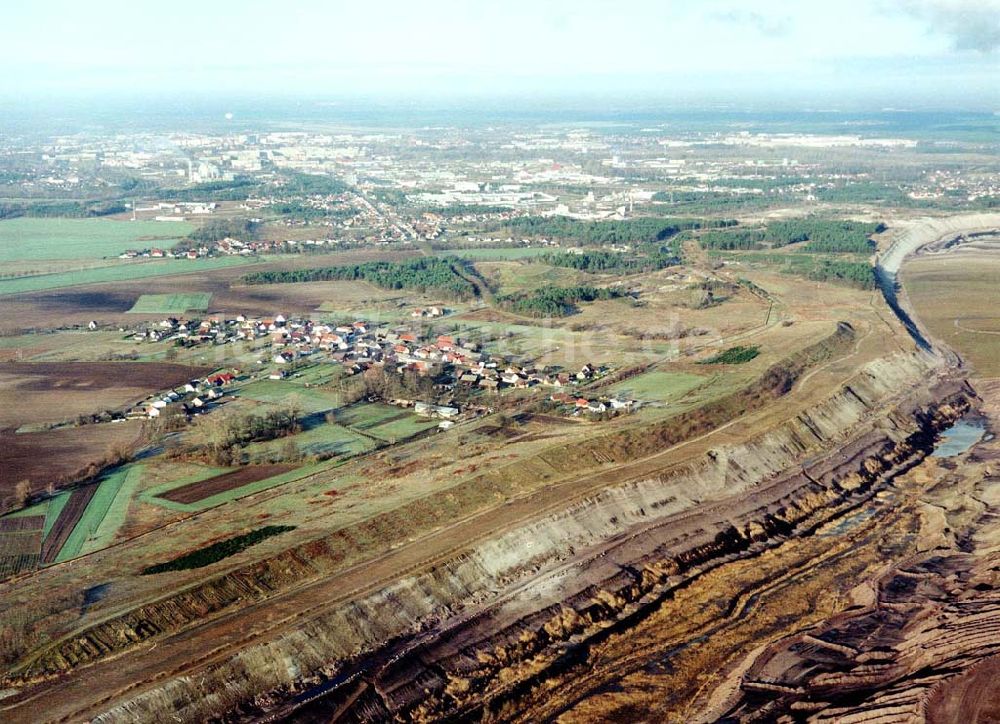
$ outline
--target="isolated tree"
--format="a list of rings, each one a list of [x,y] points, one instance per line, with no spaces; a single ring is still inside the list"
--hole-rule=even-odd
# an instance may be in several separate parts
[[[283,461],[290,462],[296,462],[300,460],[302,456],[301,450],[296,442],[293,438],[290,437],[285,439],[282,444],[280,454]]]
[[[23,479],[16,484],[14,490],[14,500],[16,507],[24,507],[27,503],[30,497],[31,491],[30,479]]]

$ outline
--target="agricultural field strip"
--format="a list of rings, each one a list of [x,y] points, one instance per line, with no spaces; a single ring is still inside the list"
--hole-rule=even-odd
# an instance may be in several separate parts
[[[0,533],[42,530],[45,519],[43,515],[24,515],[26,516],[0,518]]]
[[[264,491],[277,486],[295,482],[342,463],[340,459],[304,466],[281,474],[248,484],[204,498],[194,503],[180,503],[163,498],[149,496],[144,499],[159,506],[180,512],[197,513]],[[142,495],[148,496],[149,490]]]
[[[0,296],[110,282],[123,281],[162,276],[179,276],[238,265],[249,265],[263,263],[264,259],[251,259],[240,257],[218,257],[193,260],[169,260],[123,261],[119,264],[70,272],[64,272],[9,279],[0,279]]]
[[[193,474],[176,480],[172,480],[155,485],[140,492],[138,497],[142,502],[159,504],[161,500],[158,496],[169,491],[193,484],[234,471],[237,468],[215,467],[206,467]]]
[[[153,221],[133,221],[126,222],[100,219],[19,218],[0,221],[0,262],[55,260],[85,260],[117,255],[129,249],[167,245],[181,239],[195,228],[192,224],[178,222],[168,225]]]
[[[47,538],[50,533],[53,526],[61,513],[71,494],[67,492],[58,495],[47,502],[43,530],[43,536]]]
[[[119,471],[123,478],[101,519],[97,524],[92,535],[84,544],[81,549],[81,554],[89,553],[106,547],[112,543],[119,529],[124,525],[129,507],[135,495],[136,490],[140,483],[145,469],[143,464],[139,463],[126,466],[123,471]]]
[[[206,292],[185,293],[181,292],[172,294],[143,294],[127,312],[134,314],[174,314],[179,315],[191,311],[202,312],[207,310],[211,301],[212,293]]]
[[[0,518],[0,579],[29,568],[34,568],[41,551],[43,535],[44,516],[38,515]]]
[[[204,473],[157,485],[141,492],[138,497],[144,502],[182,512],[197,512],[283,484],[293,482],[333,465],[345,462],[342,458],[300,468],[224,491],[192,503],[182,503],[161,497],[164,493],[238,470],[238,468],[216,469],[206,468]],[[436,421],[419,418],[407,411],[385,405],[365,405],[353,408],[350,421],[338,422],[335,426],[359,438],[359,450],[350,450],[348,454],[359,454],[370,451],[373,447],[366,443],[373,437],[385,442],[390,438],[404,439],[438,426]],[[321,430],[330,424],[325,423],[314,430]],[[296,440],[299,434],[285,439]]]
[[[95,492],[56,556],[56,561],[60,562],[80,555],[90,538],[96,534],[124,483],[128,474],[126,470],[119,469],[97,484]]]
[[[46,537],[43,544],[41,560],[42,564],[56,562],[69,537],[73,532],[95,493],[97,486],[93,484],[74,489],[67,497],[66,501],[53,524],[51,532]]]

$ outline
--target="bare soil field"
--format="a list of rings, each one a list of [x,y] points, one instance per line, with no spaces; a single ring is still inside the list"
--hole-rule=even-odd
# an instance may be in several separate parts
[[[58,422],[72,419],[79,415],[119,408],[139,400],[152,392],[168,388],[208,373],[211,369],[166,363],[119,362],[17,363],[11,362],[0,367],[0,428],[16,428],[24,424]]]
[[[217,494],[238,488],[248,484],[269,478],[294,469],[294,465],[273,464],[249,466],[237,470],[173,489],[159,496],[169,501],[186,504],[195,503]]]
[[[25,517],[5,518],[0,519],[0,532],[14,532],[40,530],[43,526],[45,520],[44,516],[23,516]]]
[[[5,298],[5,316],[0,329],[44,328],[86,324],[94,319],[104,322],[133,324],[144,315],[126,314],[142,294],[209,293],[213,295],[209,312],[240,314],[308,313],[337,297],[326,283],[247,286],[239,284],[240,277],[252,271],[344,265],[383,260],[397,260],[413,256],[415,252],[357,250],[328,254],[289,255],[284,258],[271,258],[258,264],[239,265],[197,272],[120,282],[98,284],[14,295]],[[164,315],[145,315],[158,318]]]
[[[1000,254],[959,249],[944,255],[919,256],[907,262],[902,269],[903,284],[914,311],[932,337],[956,351],[977,374],[987,377],[1000,376],[1000,263]]]
[[[69,499],[61,511],[43,545],[41,559],[41,563],[49,563],[53,562],[86,509],[90,501],[96,493],[99,487],[96,483],[78,488],[72,492]]]
[[[929,721],[944,722],[1000,722],[1000,699],[997,689],[1000,678],[1000,655],[987,660],[958,676],[932,700],[928,707]]]
[[[128,448],[134,445],[140,437],[142,426],[138,421],[126,423],[90,425],[32,433],[16,434],[10,429],[0,431],[0,511],[10,509],[14,487],[22,480],[30,481],[32,493],[41,492],[50,481],[57,485],[68,481],[85,470],[88,466],[105,458],[115,448]]]

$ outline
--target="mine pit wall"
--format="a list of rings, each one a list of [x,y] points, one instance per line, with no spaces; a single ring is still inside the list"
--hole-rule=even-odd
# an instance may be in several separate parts
[[[701,459],[647,479],[625,483],[476,546],[432,570],[405,578],[362,599],[335,607],[271,642],[248,647],[228,660],[189,677],[171,679],[97,717],[94,722],[149,721],[168,714],[194,722],[222,712],[249,718],[280,705],[346,671],[359,670],[373,683],[352,705],[361,719],[448,717],[502,694],[501,674],[544,649],[587,640],[593,629],[620,625],[707,566],[769,546],[856,501],[928,453],[938,432],[960,417],[974,396],[969,388],[951,383],[899,396],[932,376],[932,359],[917,353],[874,361],[823,403],[742,444],[717,449]],[[675,536],[671,530],[679,515],[704,521]],[[842,451],[803,471],[799,466],[833,446]],[[461,639],[463,649],[452,648],[448,642]]]

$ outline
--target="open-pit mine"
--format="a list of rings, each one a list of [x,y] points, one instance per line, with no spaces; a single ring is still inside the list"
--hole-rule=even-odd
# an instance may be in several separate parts
[[[937,310],[909,274],[986,251],[1000,217],[984,215],[891,223],[878,240],[882,290],[846,292],[758,269],[719,270],[759,319],[723,341],[758,344],[765,353],[684,403],[593,424],[509,409],[504,424],[417,438],[223,502],[192,509],[92,552],[25,572],[0,584],[0,621],[6,629],[0,695],[0,721],[122,722],[643,721],[987,722],[1000,719],[1000,441],[1000,383],[982,360],[1000,357],[1000,338],[979,334],[975,350],[955,349]],[[222,542],[237,552],[199,566],[172,565],[180,554]],[[694,341],[676,356],[686,372],[703,373],[706,354]],[[176,499],[192,507],[212,491]]]

